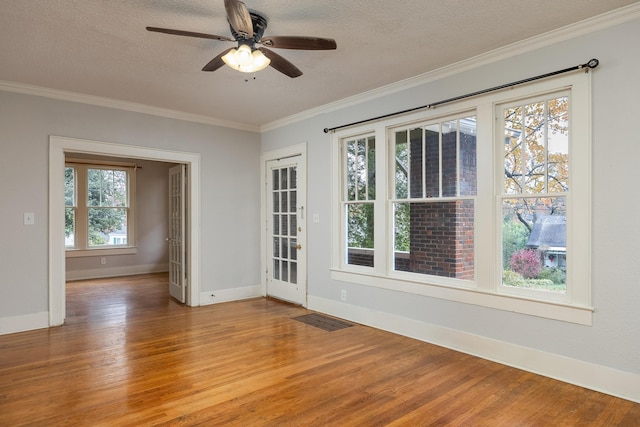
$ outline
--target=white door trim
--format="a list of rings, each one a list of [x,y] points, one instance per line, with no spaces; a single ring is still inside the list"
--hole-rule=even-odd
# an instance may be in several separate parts
[[[190,153],[86,140],[55,136],[50,136],[49,167],[49,326],[63,325],[66,313],[65,302],[65,259],[64,236],[64,168],[65,152],[70,152],[133,158],[178,163],[183,163],[187,165],[188,186],[187,190],[188,202],[189,227],[187,231],[189,238],[187,256],[189,287],[187,298],[187,306],[200,306],[200,154]]]
[[[307,148],[306,143],[304,143],[262,153],[260,162],[261,168],[261,247],[261,296],[267,296],[267,267],[269,262],[267,245],[271,243],[267,236],[267,194],[268,190],[267,185],[267,162],[294,156],[300,156],[300,161],[304,164],[305,182],[306,184],[307,164]],[[304,280],[305,286],[305,294],[308,294],[308,286],[306,272],[306,267]],[[298,200],[299,204],[304,206],[308,212],[306,196],[304,200]],[[306,245],[307,224],[304,225],[303,230],[304,235],[302,238]],[[307,265],[306,249],[303,262]],[[305,298],[304,307],[307,307],[307,298]],[[305,211],[305,219],[308,215]]]

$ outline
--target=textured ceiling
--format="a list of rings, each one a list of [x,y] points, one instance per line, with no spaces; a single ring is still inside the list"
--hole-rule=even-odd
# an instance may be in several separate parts
[[[298,0],[245,0],[247,8],[261,12],[269,19],[265,36],[302,35],[334,38],[339,46],[336,51],[302,51],[273,49],[304,71],[302,76],[292,80],[271,67],[256,74],[256,79],[245,82],[243,74],[225,67],[213,72],[202,72],[202,67],[221,51],[233,47],[234,43],[146,32],[146,25],[230,36],[223,0],[0,0],[0,81],[30,85],[119,100],[209,117],[257,128],[285,117],[433,70],[548,31],[636,2],[629,0],[548,0],[525,1],[501,0],[405,0],[401,2],[374,0]]]

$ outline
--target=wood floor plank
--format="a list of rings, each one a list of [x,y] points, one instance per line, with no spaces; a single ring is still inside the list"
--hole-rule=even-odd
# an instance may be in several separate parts
[[[466,426],[640,426],[640,405],[436,346],[359,325],[330,332],[293,320],[308,310],[271,299],[256,299],[192,308],[178,304],[168,296],[167,276],[163,274],[146,275],[67,283],[67,317],[65,326],[0,336],[0,426],[351,426],[420,426],[443,425]]]

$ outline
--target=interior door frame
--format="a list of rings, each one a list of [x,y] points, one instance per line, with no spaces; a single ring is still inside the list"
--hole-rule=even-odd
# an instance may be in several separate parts
[[[268,162],[295,156],[299,157],[299,161],[304,165],[305,183],[307,172],[307,143],[304,143],[262,153],[260,162],[261,168],[261,225],[261,296],[267,297],[268,266],[270,262],[268,255],[269,252],[267,246],[270,242],[267,233],[267,209],[268,205],[267,200],[269,190],[267,184],[267,164]],[[301,234],[299,238],[305,246],[304,255],[302,259],[304,263],[304,273],[305,295],[308,295],[308,283],[307,279],[308,257],[307,233],[308,215],[306,192],[306,187],[304,200],[298,200],[298,204],[304,206],[304,224]],[[308,303],[308,298],[304,297],[303,307],[307,307]]]
[[[130,158],[187,164],[187,189],[186,187],[188,224],[187,273],[188,281],[187,306],[200,306],[200,154],[87,140],[56,136],[50,136],[49,159],[49,285],[49,326],[63,325],[66,314],[66,291],[65,286],[66,278],[64,236],[64,175],[65,153],[78,153]]]

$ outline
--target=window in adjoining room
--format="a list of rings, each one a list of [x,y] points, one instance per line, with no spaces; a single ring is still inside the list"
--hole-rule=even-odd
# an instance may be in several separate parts
[[[133,196],[135,185],[135,167],[83,163],[85,162],[68,160],[65,167],[65,246],[67,250],[77,252],[98,249],[130,248],[135,246],[133,230],[134,219]],[[81,252],[86,256],[91,252]]]

